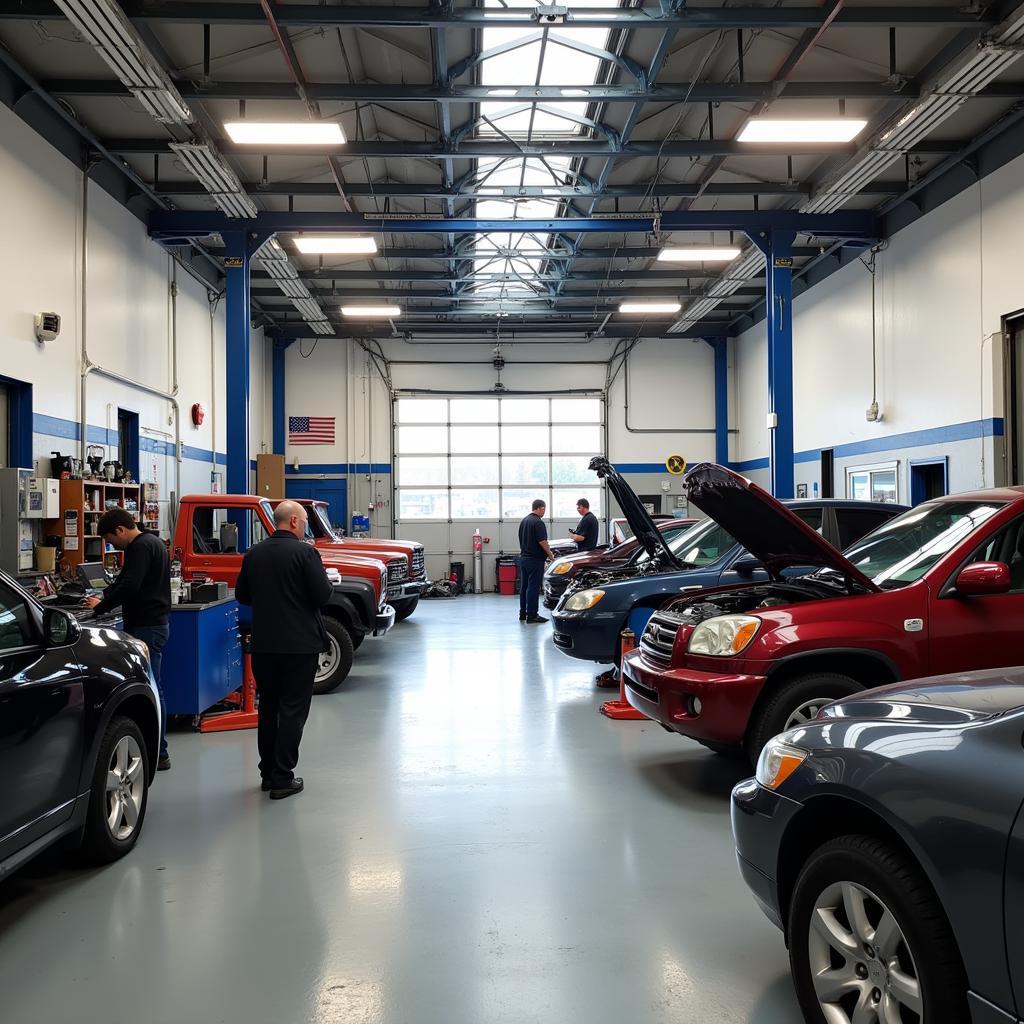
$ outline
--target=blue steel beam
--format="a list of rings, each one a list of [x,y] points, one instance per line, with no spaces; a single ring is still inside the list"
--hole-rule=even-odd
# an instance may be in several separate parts
[[[713,349],[714,355],[715,432],[715,460],[719,465],[728,466],[730,461],[729,444],[728,361],[728,343],[726,337],[705,337],[705,341]]]
[[[285,455],[285,374],[286,370],[285,353],[289,343],[281,341],[274,341],[272,351],[272,429],[273,453]]]
[[[213,211],[157,211],[149,216],[150,235],[169,245],[175,240],[205,237],[215,233],[256,232],[268,237],[278,232],[433,233],[541,233],[652,233],[655,223],[654,216],[523,219],[496,219],[381,216],[325,212],[260,212],[254,219],[234,219]],[[782,231],[832,238],[877,239],[877,220],[871,211],[845,210],[827,214],[807,214],[791,211],[686,211],[663,214],[658,222],[662,231],[701,231],[732,230],[755,234]]]
[[[751,240],[765,253],[767,264],[766,296],[768,337],[768,410],[770,485],[771,493],[778,498],[794,498],[793,356],[792,305],[792,258],[793,232],[773,231],[766,234],[750,233]]]

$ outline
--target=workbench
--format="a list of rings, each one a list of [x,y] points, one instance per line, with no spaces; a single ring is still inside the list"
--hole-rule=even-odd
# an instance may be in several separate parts
[[[171,606],[169,639],[163,653],[161,682],[169,715],[196,717],[242,686],[242,652],[238,625],[239,607],[233,596],[212,602],[175,604]]]

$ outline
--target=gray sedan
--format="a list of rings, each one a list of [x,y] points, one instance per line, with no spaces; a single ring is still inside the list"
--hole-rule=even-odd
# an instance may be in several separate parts
[[[1024,1020],[1024,818],[1024,672],[1024,668],[944,676],[871,690],[827,707],[817,720],[772,739],[761,755],[756,778],[737,785],[732,796],[732,820],[740,871],[762,909],[786,934],[794,983],[806,1020],[818,1024],[1007,1024]]]

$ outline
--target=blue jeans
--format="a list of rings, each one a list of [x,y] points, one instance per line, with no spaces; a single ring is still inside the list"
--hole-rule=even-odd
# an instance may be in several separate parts
[[[166,735],[167,722],[166,703],[161,682],[162,652],[167,643],[169,635],[169,625],[161,626],[138,626],[126,631],[132,636],[148,645],[150,652],[150,661],[159,696],[161,708],[160,759],[166,758],[168,754]]]
[[[520,615],[524,614],[528,617],[538,616],[539,598],[546,559],[521,555],[519,560],[520,568]]]

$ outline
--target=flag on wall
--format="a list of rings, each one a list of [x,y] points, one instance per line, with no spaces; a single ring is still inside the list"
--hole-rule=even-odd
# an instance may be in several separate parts
[[[335,417],[316,417],[301,416],[290,417],[288,422],[289,430],[288,443],[292,445],[330,445],[335,443]]]

